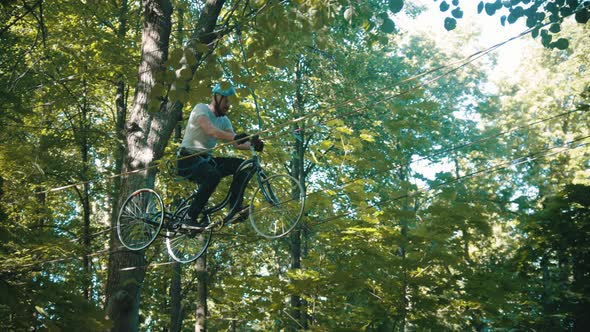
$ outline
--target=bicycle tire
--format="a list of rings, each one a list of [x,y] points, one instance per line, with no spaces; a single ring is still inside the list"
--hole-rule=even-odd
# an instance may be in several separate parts
[[[287,174],[278,174],[267,177],[263,176],[259,186],[255,191],[251,199],[250,206],[250,222],[255,231],[260,235],[266,238],[273,239],[280,238],[286,235],[293,230],[301,218],[303,214],[305,202],[305,195],[302,186],[298,180]]]
[[[133,192],[124,202],[120,210],[117,220],[117,234],[122,245],[129,250],[138,251],[146,248],[155,240],[161,229],[164,218],[164,206],[161,198],[153,189],[145,188]]]
[[[179,229],[167,229],[166,236],[166,245],[169,255],[176,261],[180,263],[189,263],[201,257],[208,247],[209,245],[212,233],[212,228],[199,233],[195,231]],[[182,221],[182,219],[188,218],[187,212],[189,208],[189,204],[180,207],[173,218],[174,222]]]

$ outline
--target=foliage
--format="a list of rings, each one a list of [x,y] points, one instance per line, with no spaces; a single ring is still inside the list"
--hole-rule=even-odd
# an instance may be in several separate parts
[[[588,197],[590,187],[582,185],[567,185],[560,193],[544,200],[542,209],[523,221],[522,229],[527,235],[526,239],[515,257],[513,265],[517,267],[520,278],[531,281],[521,290],[523,298],[534,298],[538,301],[518,301],[516,305],[529,314],[522,318],[522,324],[531,328],[571,329],[576,330],[588,326],[587,310],[590,305],[590,291],[588,287],[588,272],[590,267],[586,258],[589,250],[586,239],[589,234],[589,205]]]
[[[500,17],[500,21],[503,26],[507,23],[512,24],[521,19],[526,21],[526,26],[532,30],[532,34],[534,38],[541,36],[541,42],[544,47],[560,49],[561,50],[567,49],[569,45],[569,39],[565,38],[554,39],[554,38],[561,30],[561,26],[564,20],[573,15],[578,23],[582,24],[586,24],[590,16],[590,1],[567,0],[548,0],[542,1],[520,0],[496,0],[494,1],[479,1],[477,9],[479,14],[484,13],[490,16],[498,15],[499,12],[503,14]],[[448,30],[453,30],[456,26],[456,20],[463,17],[463,13],[460,7],[459,1],[453,0],[452,5],[454,9],[450,11],[451,16],[446,18],[444,27]],[[446,12],[452,7],[446,0],[442,0],[440,6],[441,12]]]
[[[241,96],[230,114],[236,131],[254,132],[265,129],[266,150],[261,156],[265,170],[294,173],[299,145],[305,148],[303,167],[308,201],[302,227],[300,267],[292,267],[294,242],[287,238],[273,242],[260,239],[246,222],[217,232],[207,256],[209,300],[208,326],[210,330],[293,330],[304,324],[307,330],[433,330],[568,329],[583,325],[588,305],[587,263],[589,150],[587,146],[589,101],[587,1],[481,1],[479,10],[511,24],[522,18],[546,48],[531,47],[531,59],[492,96],[485,88],[489,83],[482,69],[472,65],[434,79],[441,71],[422,77],[413,77],[461,59],[462,40],[445,51],[427,36],[404,32],[402,15],[415,16],[422,10],[408,1],[225,1],[212,45],[193,45],[193,29],[203,10],[203,2],[172,1],[174,25],[167,59],[154,84],[148,114],[156,118],[167,101],[183,103],[182,129],[193,103],[209,101],[211,83],[222,78],[235,82]],[[0,279],[2,330],[105,330],[111,323],[104,317],[107,259],[119,249],[109,247],[108,233],[113,207],[120,131],[114,90],[123,82],[125,107],[133,101],[128,91],[137,84],[143,9],[135,2],[109,1],[84,5],[70,0],[51,3],[39,1],[4,1],[0,6],[0,109]],[[144,254],[146,274],[141,286],[139,330],[164,330],[170,326],[172,265],[159,238]],[[182,318],[185,331],[194,326],[197,279],[195,265],[182,266]],[[156,186],[168,207],[192,191],[194,185],[174,180],[160,163]],[[451,31],[465,14],[457,1],[441,1],[438,9],[450,15],[440,26]],[[424,159],[431,167],[449,166],[432,177],[420,172],[415,160]],[[174,161],[177,139],[165,144],[164,160]],[[294,294],[305,303],[295,319],[290,311]],[[219,200],[230,184],[224,181],[213,200]],[[259,105],[263,128],[259,128],[253,92]],[[245,156],[228,148],[214,153]],[[71,183],[68,189],[44,192]],[[121,35],[120,23],[126,20],[127,28]],[[579,24],[563,18],[573,15]]]

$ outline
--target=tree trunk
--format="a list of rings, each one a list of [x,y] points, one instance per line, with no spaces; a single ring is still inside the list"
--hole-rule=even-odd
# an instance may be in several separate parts
[[[291,174],[304,186],[305,182],[304,157],[305,147],[304,143],[305,139],[305,124],[301,123],[294,128],[296,134],[295,147],[295,153],[291,163]],[[291,305],[291,316],[297,322],[293,322],[292,327],[296,330],[300,328],[307,329],[307,311],[304,305],[304,302],[298,294],[293,294],[290,299]],[[302,229],[300,223],[293,231],[290,242],[291,254],[291,269],[301,269],[302,247]],[[302,56],[296,66],[296,95],[295,106],[298,118],[304,115],[303,84],[303,72],[305,64]],[[300,192],[292,192],[294,198],[299,196]]]
[[[181,279],[182,267],[180,263],[176,262],[172,267],[170,293],[170,332],[180,332],[182,327],[182,306]]]
[[[401,258],[401,278],[400,301],[401,305],[399,317],[400,331],[405,332],[407,327],[408,312],[410,303],[409,304],[408,296],[410,289],[408,280],[409,280],[407,264],[407,250],[409,225],[410,221],[404,216],[400,221],[401,244],[399,250],[399,255]],[[399,171],[401,183],[407,184],[409,179],[409,171],[405,168],[403,168]],[[409,211],[408,193],[406,190],[406,197],[403,203],[402,211]],[[405,159],[409,161],[409,158]]]
[[[83,103],[81,111],[80,138],[80,145],[83,165],[81,178],[84,182],[83,189],[81,196],[83,211],[83,268],[84,272],[83,281],[83,295],[85,299],[90,299],[92,286],[91,279],[91,263],[89,255],[92,252],[90,234],[90,217],[91,213],[90,204],[90,192],[89,183],[87,183],[90,164],[89,163],[89,147],[88,132],[90,128],[90,121],[88,118],[87,95],[87,84],[85,79],[84,82],[84,86]]]
[[[117,140],[117,145],[115,149],[115,174],[121,174],[123,162],[125,151],[125,137],[123,133],[125,127],[125,123],[127,115],[127,95],[126,91],[128,88],[125,82],[123,74],[119,73],[116,85],[115,108],[116,106],[115,133]],[[119,14],[119,26],[117,34],[118,38],[121,43],[125,43],[125,38],[127,31],[128,0],[122,0],[121,6],[121,10]],[[120,181],[113,181],[111,206],[116,205],[116,197],[118,197]],[[116,219],[116,214],[112,217]]]
[[[584,295],[574,307],[573,314],[573,332],[579,332],[588,331],[590,326],[590,315],[587,314],[590,312],[590,300],[588,296],[589,279],[588,272],[589,265],[588,262],[588,256],[584,253],[575,253],[572,260],[573,270],[573,282],[572,287],[574,291]]]
[[[559,325],[554,317],[556,312],[553,297],[551,271],[550,273],[549,259],[547,252],[541,259],[542,280],[541,278],[542,286],[542,292],[541,301],[543,312],[544,320],[543,327],[550,331],[559,330]]]
[[[126,175],[121,178],[117,202],[113,207],[113,216],[117,215],[118,207],[130,193],[139,188],[146,187],[153,188],[155,180],[156,170],[153,166],[163,155],[164,149],[178,121],[181,117],[182,105],[179,101],[163,101],[159,96],[152,96],[152,90],[156,82],[156,77],[161,74],[168,55],[168,48],[171,29],[171,19],[172,7],[169,0],[143,0],[143,9],[142,54],[138,72],[139,74],[132,110],[125,127],[125,149],[122,173]],[[115,222],[117,218],[112,218],[112,225],[107,288],[106,293],[106,309],[108,317],[113,321],[112,331],[137,331],[139,323],[140,288],[145,274],[145,261],[143,252],[131,252],[122,248],[116,233]],[[215,39],[213,32],[224,0],[208,0],[203,8],[193,37],[194,43],[189,45],[196,47],[196,42],[206,42]],[[148,111],[148,105],[159,102],[159,110]],[[192,76],[187,80],[175,82],[172,87],[177,84],[187,87]],[[199,62],[190,65],[194,74]],[[202,55],[195,50],[191,50],[199,57]]]
[[[301,235],[300,228],[296,227],[291,235],[290,245],[291,247],[291,269],[296,270],[301,268]],[[290,299],[291,311],[291,317],[297,322],[291,322],[292,330],[297,330],[299,326],[301,318],[300,312],[302,311],[301,304],[301,297],[297,294],[293,294]]]
[[[148,102],[156,97],[150,93],[156,82],[156,75],[162,71],[162,66],[167,59],[171,22],[172,7],[168,0],[144,0],[144,22],[142,36],[142,54],[139,69],[139,78],[134,100],[133,109],[127,128],[125,139],[126,144],[125,159],[122,169],[123,173],[142,170],[121,178],[118,202],[114,207],[113,216],[129,193],[138,188],[145,187],[153,187],[156,172],[154,168],[146,169],[153,162],[160,158],[176,122],[167,119],[170,115],[165,111],[148,113]],[[122,248],[116,233],[115,223],[113,218],[111,237],[107,288],[106,293],[107,315],[113,322],[112,331],[138,331],[139,319],[140,289],[145,273],[145,261],[143,252],[131,252]]]
[[[170,291],[170,332],[180,332],[182,328],[182,265],[176,261],[172,268]],[[177,15],[179,19],[177,39],[179,43],[184,43],[183,36],[182,38],[184,24],[183,17],[184,13],[182,9],[178,9]],[[180,142],[182,138],[181,128],[182,122],[182,116],[175,127],[174,136],[174,142]],[[177,206],[181,198],[175,198],[173,205]]]
[[[196,263],[197,283],[197,292],[196,315],[195,332],[206,332],[207,322],[206,320],[207,316],[207,296],[208,276],[206,258],[206,251],[201,257],[197,259]]]

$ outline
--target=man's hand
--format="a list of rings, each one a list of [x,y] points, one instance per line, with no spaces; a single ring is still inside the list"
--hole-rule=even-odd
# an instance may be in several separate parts
[[[249,139],[248,137],[249,135],[245,133],[241,133],[234,136],[233,140],[236,141],[236,144],[239,145],[246,143]]]
[[[257,152],[262,152],[264,147],[264,143],[261,139],[256,136],[257,137],[252,138],[250,142],[251,144]]]

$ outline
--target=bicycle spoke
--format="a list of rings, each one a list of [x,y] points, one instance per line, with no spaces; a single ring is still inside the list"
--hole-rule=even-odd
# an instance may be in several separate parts
[[[151,244],[158,234],[162,226],[164,215],[163,203],[157,193],[150,189],[142,189],[132,194],[125,202],[122,207],[117,222],[117,230],[121,243],[130,250],[140,250]]]
[[[296,225],[299,221],[303,212],[304,202],[303,189],[297,180],[288,175],[276,175],[267,178],[263,181],[262,186],[256,190],[251,202],[251,210],[250,221],[255,230],[261,235],[268,238],[279,238],[289,233]]]
[[[182,263],[186,263],[194,261],[202,255],[208,246],[212,232],[211,230],[204,231],[201,233],[195,233],[195,231],[186,230],[172,231],[167,231],[166,243],[169,255],[175,260]],[[189,209],[188,203],[184,207],[180,207],[174,218],[180,220],[175,220],[172,222],[179,222],[187,217],[186,211]]]

